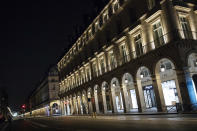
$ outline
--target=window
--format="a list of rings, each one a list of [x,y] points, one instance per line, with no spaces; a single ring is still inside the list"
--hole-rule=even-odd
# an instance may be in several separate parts
[[[123,62],[125,63],[129,61],[129,57],[127,51],[126,45],[124,44],[123,43],[120,47],[122,58]]]
[[[168,70],[172,69],[172,66],[170,62],[166,62],[168,63],[165,63],[166,70]]]
[[[195,67],[197,67],[197,60],[193,60],[194,66]]]
[[[141,34],[138,34],[134,39],[136,48],[136,52],[137,56],[141,56],[143,53],[143,49],[141,37]]]
[[[190,29],[189,23],[186,17],[181,16],[180,18],[180,22],[183,34],[183,38],[188,39],[188,38],[192,38],[192,35]]]
[[[113,13],[117,12],[117,11],[119,8],[119,4],[118,0],[116,0],[113,4]]]
[[[87,80],[91,80],[91,75],[90,68],[88,66],[86,69],[86,76]]]
[[[91,40],[92,37],[92,33],[91,28],[88,32],[88,35]]]
[[[99,25],[98,20],[95,24],[95,32],[97,32],[99,28]]]
[[[113,51],[110,51],[109,54],[109,61],[110,65],[109,63],[111,70],[117,67],[117,64]]]
[[[97,66],[95,61],[92,65],[93,72],[93,76],[96,77],[97,75]]]
[[[151,10],[155,5],[155,0],[147,0],[148,5],[148,9]]]
[[[160,20],[158,21],[154,24],[153,25],[153,34],[154,38],[155,46],[158,47],[164,44],[165,44],[163,33],[162,25],[161,24]]]
[[[106,23],[108,19],[108,12],[106,11],[103,15],[103,22]]]
[[[103,55],[100,59],[100,68],[101,68],[100,72],[101,74],[105,73],[105,65],[104,58]]]

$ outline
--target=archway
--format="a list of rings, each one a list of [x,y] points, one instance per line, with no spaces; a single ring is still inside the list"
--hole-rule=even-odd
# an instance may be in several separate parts
[[[68,98],[69,104],[68,102],[68,107],[66,108],[70,108],[70,115],[73,115],[74,113],[74,109],[73,98],[71,94]]]
[[[79,114],[79,112],[78,108],[79,110],[78,106],[77,97],[75,93],[73,96],[73,110],[74,108],[73,113],[75,114]]]
[[[155,70],[155,74],[157,82],[158,87],[159,95],[161,102],[162,107],[165,112],[166,108],[168,112],[171,112],[176,111],[176,103],[182,103],[181,98],[181,96],[179,86],[175,69],[175,67],[172,61],[166,58],[164,58],[157,62]]]
[[[142,113],[144,111],[153,112],[157,112],[156,104],[156,100],[155,95],[153,84],[151,76],[151,74],[148,68],[143,66],[144,67],[140,67],[137,72],[137,86],[138,88],[140,101]]]
[[[119,82],[117,78],[113,78],[111,81],[111,85],[112,99],[114,108],[114,112],[124,112],[124,109],[122,96],[123,94],[122,95],[121,90]]]
[[[88,114],[88,107],[87,94],[85,90],[83,90],[82,93],[82,104],[83,112],[84,114]]]
[[[60,109],[58,104],[57,103],[53,103],[52,108],[52,114],[55,115],[59,115],[60,113]]]
[[[93,92],[91,88],[88,88],[87,93],[88,101],[89,113],[92,113],[94,109],[92,108],[94,108],[93,105],[95,102]]]
[[[78,112],[79,114],[83,114],[82,99],[81,101],[82,96],[81,98],[81,93],[79,91],[77,94],[77,98],[78,108]]]
[[[109,86],[107,82],[103,82],[102,85],[102,95],[103,99],[104,113],[107,113],[112,112],[112,107],[111,92]]]
[[[123,75],[122,82],[125,100],[126,110],[128,112],[134,112],[138,111],[138,105],[136,96],[136,92],[135,87],[133,81],[133,79],[131,75],[132,74],[126,73]]]

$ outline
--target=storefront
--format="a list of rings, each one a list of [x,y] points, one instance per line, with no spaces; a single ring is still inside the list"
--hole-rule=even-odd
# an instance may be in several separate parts
[[[153,86],[149,85],[151,86],[147,86],[143,87],[144,96],[145,104],[145,105],[147,109],[150,108],[156,107],[155,94],[154,93]]]
[[[167,106],[173,106],[177,103],[179,103],[178,93],[177,92],[176,85],[174,80],[168,80],[170,81],[166,81],[161,83],[164,97],[166,107]]]
[[[132,106],[131,104],[132,109],[137,109],[138,107],[136,95],[135,89],[131,89],[133,90],[130,90],[130,96],[132,104]]]

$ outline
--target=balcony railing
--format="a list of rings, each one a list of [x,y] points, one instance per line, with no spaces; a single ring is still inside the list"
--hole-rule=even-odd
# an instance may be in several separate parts
[[[111,66],[102,66],[100,70],[95,70],[91,75],[93,79],[98,77],[110,71],[112,71],[117,68],[135,59],[144,55],[152,50],[154,50],[168,43],[168,37],[173,34],[171,33],[177,33],[181,38],[179,39],[196,39],[197,35],[197,32],[187,31],[188,35],[184,35],[187,37],[183,37],[181,33],[184,30],[176,30],[176,31],[165,34],[157,39],[156,39],[153,41],[142,46],[143,47],[139,50],[141,51],[137,50],[136,50],[129,53],[125,56],[121,56],[118,58],[116,58],[117,63],[115,65]],[[86,80],[88,81],[84,81],[83,84],[87,82],[92,81],[90,80]],[[81,85],[83,85],[82,84],[78,84]]]

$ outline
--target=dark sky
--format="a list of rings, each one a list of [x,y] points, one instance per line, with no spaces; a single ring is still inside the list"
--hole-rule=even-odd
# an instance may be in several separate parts
[[[0,85],[6,86],[9,97],[9,102],[11,107],[15,108],[22,104],[29,93],[33,89],[35,84],[37,83],[49,66],[49,65],[57,62],[57,59],[67,46],[65,37],[72,32],[74,25],[83,23],[83,14],[91,13],[94,6],[93,5],[92,0],[41,0],[38,1],[34,0],[33,1],[29,0],[23,1],[19,0],[13,1],[8,0],[0,1]]]

